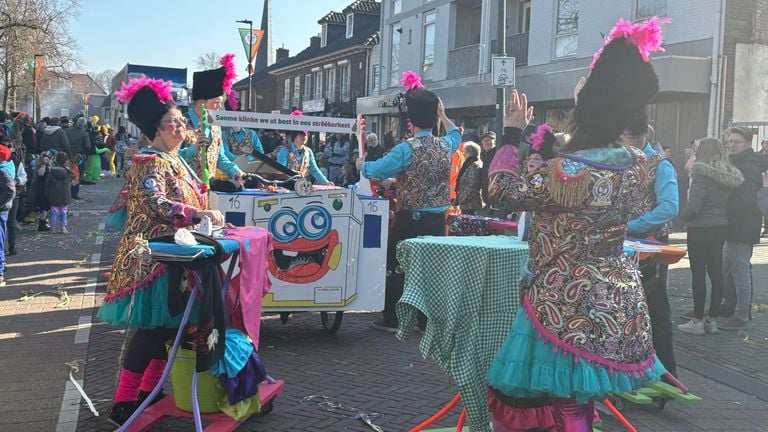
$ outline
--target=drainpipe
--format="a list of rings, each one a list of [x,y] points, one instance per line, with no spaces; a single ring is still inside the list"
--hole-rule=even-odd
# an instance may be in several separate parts
[[[726,0],[720,0],[720,4],[718,26],[713,38],[713,48],[711,62],[711,75],[710,80],[711,84],[707,135],[711,137],[717,137],[720,132],[720,124],[721,120],[720,113],[720,106],[722,102],[721,93],[722,63],[722,59],[724,35]]]

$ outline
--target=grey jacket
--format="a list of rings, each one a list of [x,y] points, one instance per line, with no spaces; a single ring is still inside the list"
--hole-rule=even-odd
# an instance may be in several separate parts
[[[65,129],[66,134],[73,154],[88,154],[90,147],[90,138],[88,132],[82,127],[75,126]]]
[[[728,225],[727,210],[729,197],[733,189],[741,185],[744,181],[744,177],[737,168],[729,164],[722,164],[715,166],[707,163],[695,162],[692,167],[691,172],[692,181],[689,191],[688,203],[681,216],[687,227],[707,227],[724,226]]]

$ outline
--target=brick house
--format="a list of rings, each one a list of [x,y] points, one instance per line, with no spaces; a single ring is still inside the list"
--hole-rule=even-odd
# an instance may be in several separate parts
[[[282,48],[276,49],[276,62],[262,72],[258,72],[252,77],[255,111],[262,112],[280,111],[287,114],[298,108],[308,115],[344,117],[353,117],[356,113],[356,98],[366,96],[372,49],[379,43],[380,3],[373,0],[356,0],[340,12],[329,12],[318,21],[321,27],[320,36],[311,36],[309,46],[295,56],[290,56],[287,49]],[[234,85],[242,101],[247,98],[248,79],[244,79]]]

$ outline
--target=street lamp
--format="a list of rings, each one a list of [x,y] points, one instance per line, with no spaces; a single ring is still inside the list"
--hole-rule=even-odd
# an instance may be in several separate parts
[[[249,42],[248,51],[248,97],[247,110],[251,112],[251,102],[252,80],[252,76],[253,72],[252,68],[253,56],[252,48],[253,42],[253,21],[251,20],[246,19],[235,21],[238,23],[249,24],[248,44]]]

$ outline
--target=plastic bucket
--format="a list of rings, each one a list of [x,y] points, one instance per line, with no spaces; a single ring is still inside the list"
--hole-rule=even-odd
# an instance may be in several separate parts
[[[196,363],[196,352],[186,349],[180,347],[174,361],[170,374],[175,404],[178,409],[189,412],[193,412],[192,395],[192,381]],[[223,387],[216,387],[217,378],[207,371],[199,374],[197,390],[198,400],[201,413],[212,413],[219,412],[217,401],[225,396]]]

